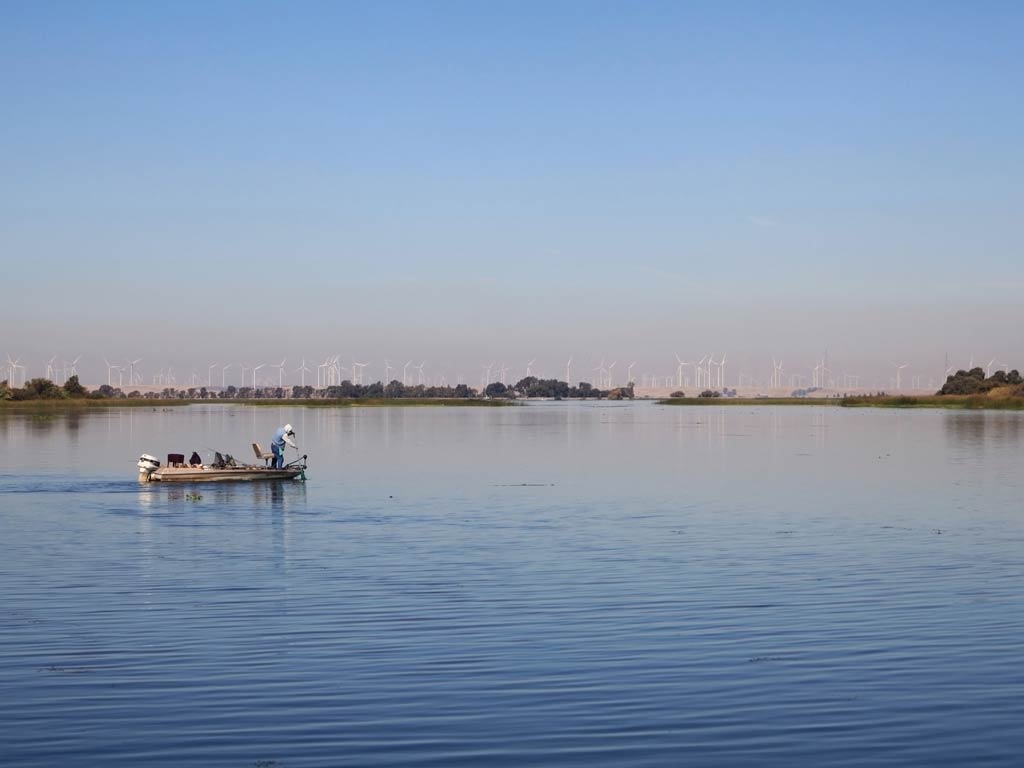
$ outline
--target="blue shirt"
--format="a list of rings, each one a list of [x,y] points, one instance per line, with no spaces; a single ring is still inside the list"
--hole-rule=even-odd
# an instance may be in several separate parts
[[[272,440],[272,445],[275,446],[283,453],[286,443],[284,426],[276,431]]]

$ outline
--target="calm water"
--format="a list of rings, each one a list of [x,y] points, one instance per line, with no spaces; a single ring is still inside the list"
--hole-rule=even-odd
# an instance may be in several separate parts
[[[790,408],[542,405],[503,409],[258,409],[214,406],[152,411],[129,409],[50,418],[0,415],[0,763],[20,766],[649,765],[1020,765],[1024,751],[1024,414]],[[311,462],[307,483],[186,487],[135,483],[137,455],[215,449],[243,456],[289,420]]]

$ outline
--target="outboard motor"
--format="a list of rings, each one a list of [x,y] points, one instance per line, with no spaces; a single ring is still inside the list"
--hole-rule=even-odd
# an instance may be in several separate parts
[[[156,457],[146,454],[142,454],[139,459],[137,465],[140,471],[138,480],[141,482],[146,482],[150,481],[150,475],[155,471],[160,468],[161,463]]]

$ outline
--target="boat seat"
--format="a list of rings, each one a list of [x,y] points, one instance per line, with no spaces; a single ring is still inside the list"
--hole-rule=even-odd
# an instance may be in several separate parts
[[[260,444],[255,442],[251,444],[257,459],[258,460],[264,460],[266,465],[268,466],[275,456],[270,452],[264,452]]]

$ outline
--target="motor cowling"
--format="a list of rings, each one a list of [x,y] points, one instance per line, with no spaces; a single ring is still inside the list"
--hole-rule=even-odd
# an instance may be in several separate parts
[[[148,481],[153,472],[160,468],[161,462],[154,456],[147,454],[142,454],[137,463],[139,470],[139,477],[140,481]]]

